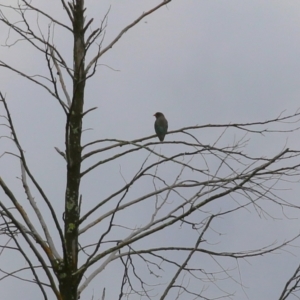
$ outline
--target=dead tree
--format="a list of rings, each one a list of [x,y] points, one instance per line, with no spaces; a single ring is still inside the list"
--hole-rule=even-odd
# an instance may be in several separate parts
[[[2,282],[8,277],[30,281],[36,284],[45,299],[69,300],[79,299],[81,295],[96,278],[103,278],[96,283],[102,294],[96,294],[96,299],[185,299],[189,297],[200,299],[233,298],[233,291],[221,287],[221,280],[234,281],[239,285],[243,284],[226,265],[227,260],[237,261],[277,251],[289,245],[298,235],[282,242],[263,245],[257,249],[250,250],[224,251],[212,244],[212,236],[220,234],[214,227],[219,220],[245,210],[258,215],[269,215],[268,205],[277,206],[283,210],[288,208],[299,209],[296,204],[277,194],[276,187],[282,183],[299,179],[299,151],[285,147],[270,157],[250,155],[245,151],[252,135],[267,135],[271,132],[276,132],[276,125],[286,123],[285,132],[297,130],[299,114],[281,115],[271,120],[249,123],[196,125],[169,131],[167,140],[162,144],[153,140],[154,135],[131,140],[111,139],[103,138],[86,143],[82,143],[83,121],[94,108],[87,109],[85,103],[86,82],[96,73],[99,61],[123,36],[129,30],[146,17],[169,4],[172,0],[166,0],[147,10],[128,25],[111,41],[107,43],[104,37],[108,12],[104,15],[99,27],[91,29],[92,20],[85,16],[85,4],[83,0],[59,1],[68,19],[64,24],[29,1],[21,0],[14,6],[1,4],[0,20],[15,41],[6,43],[10,47],[17,47],[20,41],[28,43],[45,58],[48,74],[35,76],[1,60],[0,66],[45,89],[57,102],[65,116],[65,126],[61,129],[65,136],[65,148],[54,147],[65,165],[66,181],[63,212],[54,208],[54,200],[35,175],[27,159],[14,124],[7,97],[1,92],[1,141],[13,142],[13,148],[2,152],[0,160],[11,159],[20,161],[21,173],[19,182],[28,201],[24,200],[6,178],[6,170],[0,170],[0,185],[4,193],[0,198],[1,216],[1,255],[19,253],[27,265],[6,272],[0,265],[3,274]],[[88,179],[88,185],[92,190],[95,186],[112,187],[112,192],[94,195],[89,203],[81,189],[82,181],[96,170],[107,172],[112,164],[125,164],[129,156],[138,154],[145,158],[141,163],[137,160],[126,176],[121,170],[105,183],[94,177]],[[54,32],[59,28],[73,37],[72,65],[68,65],[67,60],[53,41]],[[213,144],[200,143],[199,137],[205,129],[218,136]],[[206,265],[207,260],[218,261],[218,271]],[[49,23],[46,34],[39,25],[40,18]],[[119,271],[109,276],[105,273],[115,263]],[[96,44],[98,51],[88,62],[87,55]],[[18,23],[9,19],[12,12],[20,18]],[[31,24],[31,13],[37,15],[37,25]],[[116,184],[116,175],[124,179],[123,184]],[[46,213],[51,216],[51,224],[45,218]],[[28,278],[28,271],[32,273],[33,279]],[[238,140],[233,140],[233,134],[239,136]],[[105,279],[111,282],[108,286]]]

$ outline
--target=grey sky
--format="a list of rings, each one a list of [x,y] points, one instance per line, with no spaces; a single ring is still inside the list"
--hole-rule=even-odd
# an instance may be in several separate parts
[[[274,118],[284,110],[291,114],[299,107],[300,85],[300,2],[295,0],[253,0],[249,1],[233,0],[174,0],[171,4],[149,16],[126,34],[100,61],[97,74],[88,81],[85,100],[86,110],[97,105],[98,109],[85,118],[84,128],[93,128],[84,133],[85,143],[93,139],[116,138],[129,140],[153,134],[154,113],[162,110],[169,122],[169,131],[192,125],[211,123],[249,122]],[[54,146],[64,149],[64,116],[57,102],[42,89],[5,69],[0,68],[0,89],[6,95],[21,142],[35,174],[53,200],[53,205],[58,211],[62,211],[65,182],[63,159],[53,150]],[[259,217],[253,212],[241,211],[217,222],[212,228],[225,235],[211,234],[211,238],[223,251],[253,249],[288,239],[299,232],[299,211],[286,211],[293,219],[284,219],[281,211],[271,206],[270,211],[276,220],[266,216]],[[293,247],[292,254],[282,252],[241,262],[238,266],[234,261],[227,264],[232,268],[241,268],[235,271],[235,277],[241,272],[241,280],[245,286],[244,291],[236,284],[228,289],[236,292],[235,299],[253,299],[257,300],[278,299],[285,282],[299,263],[299,249]],[[98,24],[111,5],[103,46],[107,45],[122,28],[159,1],[142,1],[126,0],[104,1],[86,0],[88,18],[94,17],[93,30]],[[82,188],[85,212],[102,198],[110,194],[115,187],[124,184],[119,172],[127,179],[138,170],[139,164],[146,158],[142,155],[115,163],[112,168],[94,171],[83,180]],[[21,42],[10,48],[0,48],[1,60],[7,61],[30,74],[47,74],[44,57]],[[292,147],[300,149],[299,133],[291,134],[271,135],[267,138],[253,137],[248,149],[259,156],[280,151],[286,142]],[[3,299],[19,299],[21,293],[23,299],[31,299],[36,293],[24,288],[25,284],[7,280],[0,283]],[[118,266],[113,264],[104,275],[97,277],[82,299],[91,299],[92,293],[99,300],[103,286],[110,285]],[[10,158],[0,160],[0,175],[4,177],[13,185],[18,183],[19,167],[17,162]],[[33,4],[53,15],[63,22],[69,22],[59,0],[40,1],[34,0]],[[60,31],[56,26],[55,43],[67,60],[73,40],[67,31]],[[130,226],[141,225],[151,203],[145,203],[131,212],[135,218],[123,220]],[[199,138],[203,144],[211,144],[220,132],[203,131]],[[295,183],[293,191],[279,192],[293,202],[298,200],[299,188]],[[178,227],[182,243],[194,243],[195,238],[184,234],[184,229]],[[225,204],[221,199],[211,206],[212,211],[218,212]],[[7,32],[1,23],[0,28],[1,45],[5,43]],[[230,131],[223,140],[223,144],[231,144],[235,137]],[[0,151],[11,147],[9,141],[0,139]],[[155,149],[172,153],[172,146],[159,146]],[[166,135],[167,140],[181,139],[182,135]],[[169,179],[174,177],[171,170],[161,170]],[[154,188],[143,184],[141,189],[146,192]],[[202,265],[213,268],[213,262],[205,261]],[[131,196],[135,197],[142,192],[134,189]],[[118,289],[115,295],[107,294],[108,299],[116,299]],[[171,235],[166,237],[162,233],[161,239],[167,242]],[[0,0],[0,4],[9,4],[10,0]],[[31,16],[31,23],[36,25],[36,17]],[[26,199],[20,187],[17,193]],[[0,266],[5,263],[0,255]],[[15,260],[6,258],[11,264]]]

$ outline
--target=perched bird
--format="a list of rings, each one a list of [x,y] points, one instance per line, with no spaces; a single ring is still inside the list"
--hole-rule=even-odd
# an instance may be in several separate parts
[[[158,112],[153,115],[156,117],[156,120],[154,124],[155,131],[160,141],[163,141],[166,133],[167,133],[168,127],[168,122],[165,117],[163,113],[159,112]]]

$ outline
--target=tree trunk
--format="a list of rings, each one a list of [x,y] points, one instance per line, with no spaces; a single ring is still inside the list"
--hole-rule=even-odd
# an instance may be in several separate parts
[[[67,181],[65,205],[65,237],[64,270],[60,279],[60,289],[63,300],[76,300],[78,297],[77,292],[79,281],[79,275],[72,276],[77,270],[78,256],[78,231],[79,209],[79,194],[80,180],[81,158],[81,144],[82,122],[82,116],[84,100],[85,79],[84,64],[85,51],[84,36],[84,0],[77,0],[75,6],[72,6],[73,18],[74,49],[73,56],[74,71],[73,86],[73,94],[72,103],[69,111],[66,132],[67,175]]]

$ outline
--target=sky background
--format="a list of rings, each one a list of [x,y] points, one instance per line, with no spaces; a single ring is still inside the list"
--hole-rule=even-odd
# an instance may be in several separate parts
[[[121,40],[101,58],[97,72],[87,83],[85,101],[85,110],[97,106],[98,110],[91,112],[85,119],[83,128],[92,129],[84,132],[83,143],[96,139],[114,138],[129,140],[153,135],[154,112],[162,111],[169,121],[169,131],[195,125],[262,121],[277,117],[282,111],[292,115],[299,107],[300,85],[300,0],[253,0],[249,1],[231,0],[175,0],[143,20],[123,36]],[[64,149],[64,125],[65,117],[57,101],[41,88],[4,68],[0,68],[0,89],[6,96],[21,143],[33,172],[51,198],[55,210],[62,213],[65,182],[65,167],[63,159],[55,152],[54,147]],[[289,210],[286,218],[278,208],[265,204],[274,218],[241,211],[215,223],[214,230],[224,233],[221,237],[211,231],[210,238],[219,251],[240,251],[252,249],[291,238],[299,232],[299,210]],[[295,247],[286,252],[278,251],[274,254],[240,262],[234,276],[244,284],[244,289],[229,280],[225,287],[236,294],[232,299],[278,299],[286,281],[299,263],[300,250]],[[103,46],[107,45],[125,26],[159,2],[147,0],[106,1],[86,0],[87,19],[94,18],[92,30],[98,26],[110,7]],[[108,168],[93,171],[82,181],[83,207],[84,212],[124,183],[119,172],[127,179],[136,172],[145,155],[132,156],[120,161]],[[44,56],[21,40],[14,47],[0,47],[0,58],[30,75],[48,75]],[[267,137],[253,136],[247,147],[248,152],[257,156],[274,155],[282,150],[285,144],[292,148],[300,149],[299,132],[285,134],[271,134]],[[13,157],[5,156],[0,159],[0,174],[23,200],[26,208],[26,200],[18,178],[20,174],[18,162]],[[21,292],[23,299],[33,299],[39,292],[35,289],[25,288],[26,284],[8,279],[0,283],[3,299],[19,299]],[[99,276],[83,296],[84,299],[101,299],[101,288],[111,286],[116,272],[121,272],[115,264],[103,275]],[[54,43],[68,63],[72,63],[72,38],[69,32],[55,26]],[[46,1],[32,1],[32,3],[64,23],[70,25],[66,14],[58,0]],[[142,223],[148,208],[148,203],[130,212],[135,218],[124,217],[123,222],[131,226]],[[181,230],[181,244],[194,244],[195,238],[178,227],[160,236],[161,241],[170,239]],[[220,130],[202,130],[197,136],[203,144],[210,144],[218,137]],[[299,186],[286,184],[286,192],[278,192],[292,202],[298,203]],[[0,45],[15,41],[15,37],[0,23]],[[48,22],[29,12],[28,17],[34,28],[38,21],[42,31],[46,33]],[[14,265],[15,257],[9,253],[0,257],[0,266]],[[241,133],[229,131],[220,143],[231,144]],[[154,189],[141,182],[140,188],[133,191],[129,198]],[[7,139],[0,139],[0,153],[12,149],[12,143]],[[172,154],[172,145],[160,146],[155,150]],[[172,170],[161,169],[162,173],[170,180],[174,177]],[[167,140],[177,140],[183,138],[181,134],[165,136]],[[203,266],[214,269],[212,261],[202,261]],[[16,15],[9,11],[3,10],[6,16],[15,20]],[[220,209],[225,204],[218,201],[211,211]],[[93,57],[97,49],[92,48],[86,62]],[[229,262],[228,266],[236,268],[237,262]],[[108,299],[117,299],[111,290]],[[13,2],[0,0],[0,4],[7,5]],[[299,241],[292,244],[299,247]]]

